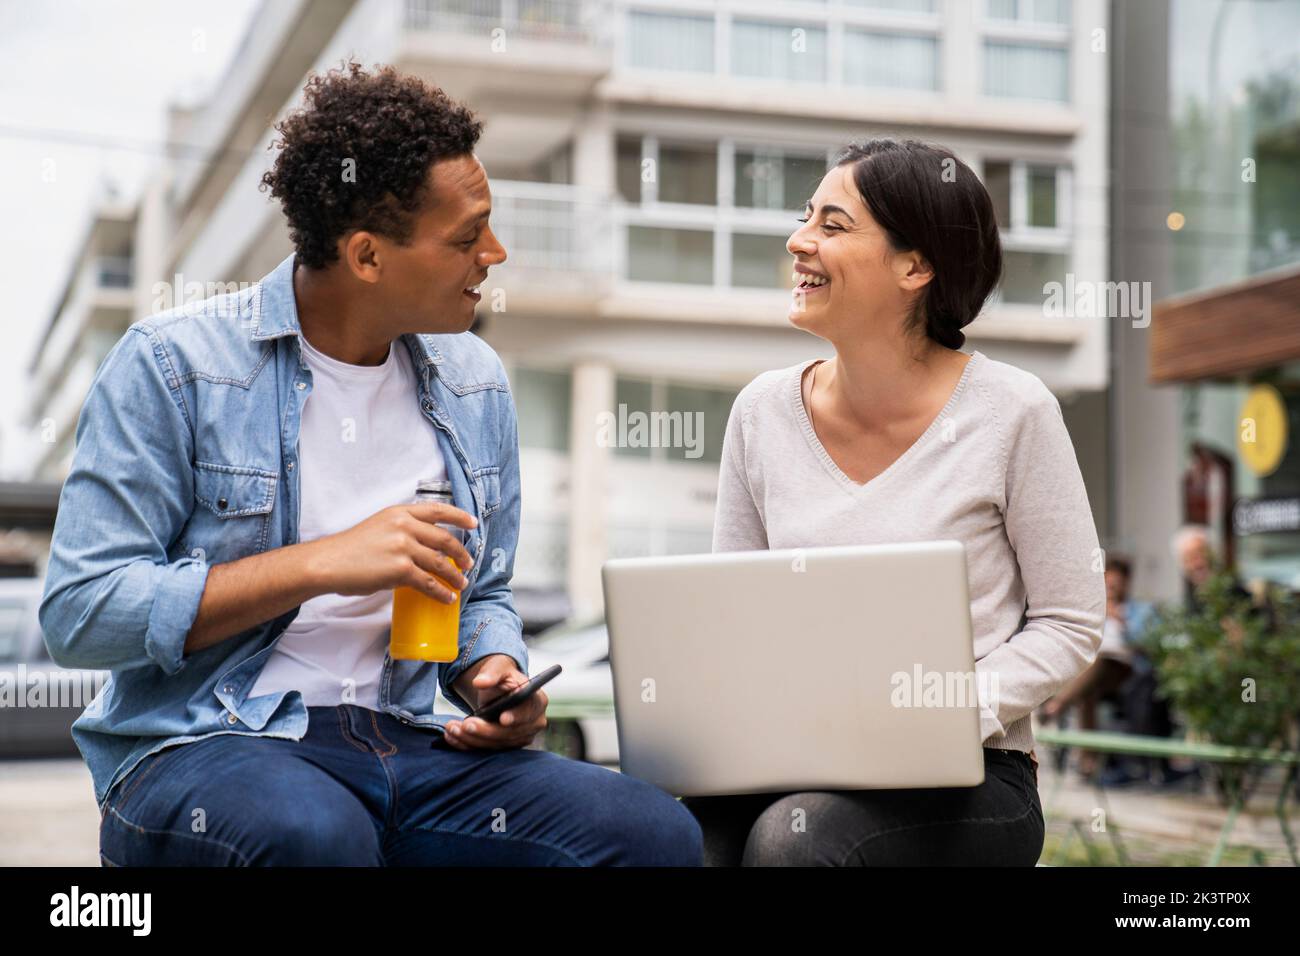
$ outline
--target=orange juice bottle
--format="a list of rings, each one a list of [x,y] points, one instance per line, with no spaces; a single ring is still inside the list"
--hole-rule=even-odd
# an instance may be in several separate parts
[[[459,591],[454,603],[448,604],[428,594],[402,585],[394,590],[390,642],[390,657],[397,659],[449,662],[457,658],[459,622],[461,604]],[[413,503],[436,502],[452,504],[451,483],[442,480],[426,479],[418,482]],[[438,525],[464,542],[465,534],[462,529],[446,524]]]

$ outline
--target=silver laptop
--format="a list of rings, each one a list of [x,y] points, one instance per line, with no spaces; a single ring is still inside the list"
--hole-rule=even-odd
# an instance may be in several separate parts
[[[975,786],[984,780],[978,704],[983,692],[974,670],[965,552],[959,541],[744,552],[613,560],[604,563],[603,576],[621,770],[679,796],[803,790]]]

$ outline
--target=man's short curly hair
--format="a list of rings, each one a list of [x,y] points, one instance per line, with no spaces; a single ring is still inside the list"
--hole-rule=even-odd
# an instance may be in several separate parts
[[[469,109],[449,99],[441,90],[386,66],[370,72],[351,60],[341,68],[310,76],[305,87],[305,105],[276,125],[278,156],[260,181],[282,204],[300,263],[311,268],[322,268],[338,260],[337,241],[352,229],[365,229],[403,243],[410,240],[415,214],[426,201],[428,167],[440,159],[471,154],[484,126]]]

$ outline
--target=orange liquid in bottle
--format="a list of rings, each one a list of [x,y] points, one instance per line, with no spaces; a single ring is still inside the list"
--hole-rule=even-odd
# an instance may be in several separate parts
[[[447,662],[454,661],[458,653],[458,634],[460,610],[460,592],[453,603],[447,604],[425,593],[404,586],[394,589],[390,643],[390,656],[394,659],[402,659]]]

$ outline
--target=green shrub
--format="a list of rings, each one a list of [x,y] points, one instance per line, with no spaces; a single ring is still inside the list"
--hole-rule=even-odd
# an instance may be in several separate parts
[[[1279,749],[1296,749],[1297,715],[1300,711],[1300,604],[1293,593],[1271,586],[1261,604],[1239,590],[1232,576],[1219,569],[1199,590],[1200,608],[1192,610],[1181,607],[1165,607],[1137,643],[1155,667],[1161,692],[1192,733],[1218,744]],[[1225,803],[1238,793],[1248,798],[1265,768],[1219,763],[1215,768],[1220,796]]]

